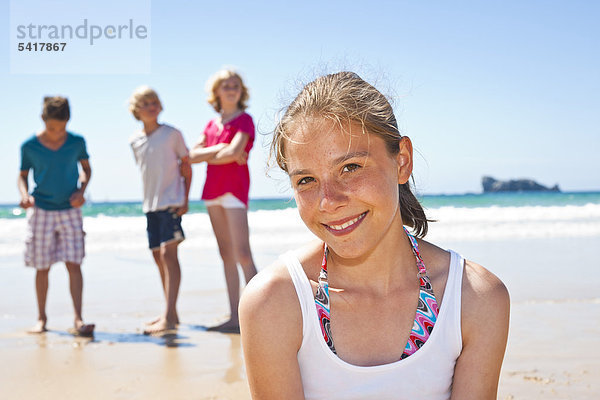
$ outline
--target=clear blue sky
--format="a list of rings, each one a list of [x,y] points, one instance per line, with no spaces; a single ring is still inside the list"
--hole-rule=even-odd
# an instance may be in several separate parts
[[[289,195],[286,181],[280,174],[275,181],[264,176],[269,132],[273,128],[276,113],[295,95],[300,84],[324,72],[351,68],[396,98],[395,107],[402,132],[411,137],[418,152],[415,173],[418,189],[425,193],[481,192],[480,177],[488,174],[502,179],[529,177],[549,186],[558,183],[563,190],[600,190],[600,41],[600,3],[591,1],[417,1],[354,2],[343,1],[257,2],[151,1],[151,74],[10,74],[9,63],[9,2],[5,0],[0,7],[0,88],[0,125],[2,133],[0,152],[0,203],[17,203],[19,196],[16,187],[20,144],[43,125],[39,118],[42,96],[50,94],[68,95],[72,106],[70,130],[85,135],[94,176],[88,190],[94,200],[140,200],[141,182],[127,139],[139,124],[128,114],[126,102],[133,88],[146,83],[157,89],[165,107],[161,120],[180,128],[191,147],[209,119],[216,116],[205,100],[204,84],[208,77],[223,65],[232,65],[240,69],[251,91],[250,111],[260,131],[250,161],[252,180],[251,198]],[[204,180],[203,168],[196,167],[191,199],[198,199]],[[110,57],[124,57],[117,51]]]

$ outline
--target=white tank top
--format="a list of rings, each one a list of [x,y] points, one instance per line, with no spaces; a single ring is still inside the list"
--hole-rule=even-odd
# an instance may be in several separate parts
[[[299,363],[305,398],[309,400],[318,399],[396,399],[445,400],[450,398],[455,364],[462,349],[461,320],[461,290],[464,259],[458,254],[450,250],[451,256],[449,272],[443,299],[436,323],[430,336],[423,346],[413,354],[402,360],[388,364],[366,367],[349,364],[341,359],[329,349],[321,333],[312,289],[309,281],[297,257],[291,251],[281,256],[289,271],[300,303],[303,321],[303,339],[297,357]]]

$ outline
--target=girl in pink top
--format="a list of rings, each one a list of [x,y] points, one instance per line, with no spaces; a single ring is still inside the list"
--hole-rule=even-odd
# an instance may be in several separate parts
[[[251,116],[244,112],[248,98],[248,91],[239,74],[231,70],[224,69],[216,73],[207,83],[208,101],[220,115],[208,123],[198,142],[189,154],[191,163],[208,162],[207,175],[202,197],[205,202],[223,261],[231,311],[231,316],[229,320],[208,330],[239,332],[238,308],[239,298],[239,278],[237,264],[241,265],[247,283],[256,273],[249,243],[249,233],[247,217],[248,195],[250,182],[247,162],[248,154],[252,147],[255,133],[254,125]]]

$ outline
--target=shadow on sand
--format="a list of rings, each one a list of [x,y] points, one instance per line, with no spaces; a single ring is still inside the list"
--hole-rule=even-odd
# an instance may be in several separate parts
[[[77,336],[67,331],[54,330],[50,330],[44,334],[40,335],[40,339],[37,343],[49,341],[47,335],[56,335],[60,337],[69,337],[74,339],[73,346],[84,345],[95,343],[102,343],[106,344],[119,343],[149,343],[172,348],[183,347],[195,347],[195,344],[186,341],[190,337],[171,331],[166,333],[151,335],[146,335],[142,333],[95,331],[93,336],[89,337]]]

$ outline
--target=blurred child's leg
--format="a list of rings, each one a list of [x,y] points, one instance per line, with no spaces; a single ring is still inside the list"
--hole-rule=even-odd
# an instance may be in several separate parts
[[[178,241],[174,241],[166,244],[163,244],[158,252],[161,266],[164,273],[164,289],[166,301],[166,309],[164,314],[147,326],[144,330],[144,334],[156,334],[164,332],[166,330],[174,329],[179,322],[176,306],[181,278],[181,273],[177,253]]]
[[[69,286],[73,304],[75,317],[75,325],[82,323],[82,300],[83,280],[80,266],[81,265],[69,262],[65,262],[68,271],[69,277]]]
[[[168,295],[165,280],[165,273],[167,268],[163,261],[161,254],[161,249],[155,249],[157,250],[152,250],[152,254],[155,262],[157,266],[160,276],[164,294],[165,296],[165,300],[168,301]],[[159,322],[163,315],[161,315],[146,323],[147,325],[151,325]],[[176,312],[175,319],[177,324],[179,324],[178,314]]]
[[[48,288],[48,280],[49,270],[54,258],[55,248],[55,236],[54,231],[55,225],[51,217],[51,213],[37,207],[33,207],[27,210],[27,219],[28,227],[25,245],[25,265],[36,268],[36,276],[35,281],[36,297],[38,309],[38,322],[27,332],[34,333],[41,333],[46,331],[47,316],[46,313],[46,303]]]
[[[163,294],[167,300],[167,295],[165,283],[165,267],[162,260],[161,255],[160,249],[152,249],[152,255],[160,275],[161,283],[163,290]],[[159,315],[146,323],[146,325],[151,325],[156,323],[160,321],[163,315]]]
[[[166,292],[165,277],[165,268],[166,268],[163,262],[161,255],[161,250],[160,248],[158,249],[153,249],[152,252],[153,257],[156,264],[157,265],[161,280],[161,282],[165,296],[166,298],[167,294]]]
[[[236,261],[241,265],[244,275],[247,284],[257,273],[253,259],[249,241],[249,230],[246,209],[236,208],[229,208],[225,209],[235,251],[236,257]]]
[[[166,297],[165,280],[165,267],[162,260],[161,255],[161,219],[160,212],[146,212],[147,224],[147,232],[150,249],[155,262],[158,268],[164,293]]]
[[[85,255],[85,245],[82,213],[80,208],[72,208],[70,209],[57,211],[55,215],[56,227],[56,247],[54,257],[55,260],[64,260],[69,276],[70,294],[71,294],[74,310],[74,334],[89,335],[93,334],[94,324],[87,325],[83,323],[82,314],[82,302],[83,280],[81,270],[81,263]]]
[[[165,298],[166,300],[165,275],[165,268],[162,261],[160,253],[160,222],[158,212],[146,212],[147,226],[147,234],[149,243],[149,247],[152,253],[153,258],[158,269],[159,275],[161,280],[161,284]],[[152,325],[158,323],[161,319],[163,315],[159,315],[146,323],[146,325]]]
[[[94,329],[94,324],[84,324],[82,316],[82,302],[83,280],[80,264],[69,262],[65,262],[69,277],[70,294],[71,294],[74,310],[74,328],[78,334],[92,334]]]
[[[181,225],[181,217],[177,215],[174,209],[160,211],[147,213],[148,226],[147,228],[150,248],[160,273],[166,302],[166,309],[164,314],[150,323],[144,330],[144,334],[157,334],[175,328],[179,321],[176,306],[181,278],[181,272],[177,252],[178,244],[185,239]]]
[[[172,242],[165,245],[161,246],[160,253],[165,270],[165,289],[167,306],[165,314],[166,323],[168,329],[173,329],[178,322],[176,306],[181,278],[180,264],[179,264],[177,251],[179,242]]]
[[[37,269],[35,281],[36,295],[38,310],[38,322],[27,332],[34,333],[41,333],[46,331],[47,316],[46,315],[46,302],[48,289],[48,285],[49,267],[45,269]]]
[[[227,219],[226,209],[220,206],[208,206],[207,208],[213,229],[218,245],[220,254],[223,261],[225,275],[228,292],[231,314],[230,320],[220,325],[210,328],[215,330],[239,328],[238,307],[240,288],[240,283],[231,231]]]

